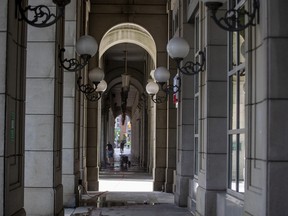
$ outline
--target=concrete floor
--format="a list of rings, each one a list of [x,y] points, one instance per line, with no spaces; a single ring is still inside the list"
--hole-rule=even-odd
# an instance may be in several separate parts
[[[89,196],[83,197],[86,201],[87,206],[79,207],[75,209],[65,209],[65,216],[89,216],[87,215],[96,216],[136,216],[179,216],[191,216],[192,214],[185,208],[181,208],[174,205],[173,202],[174,199],[173,194],[169,194],[160,192],[107,192],[99,196],[98,198],[97,193],[94,197],[91,193],[89,198]]]
[[[99,191],[88,191],[83,190],[84,192],[82,196],[81,206],[74,209],[65,209],[65,216],[142,216],[191,216],[192,214],[185,208],[181,208],[174,205],[174,195],[169,193],[159,192],[153,192],[153,177],[142,170],[133,162],[130,168],[122,169],[120,165],[120,154],[119,149],[115,149],[115,155],[114,157],[115,161],[114,166],[101,170],[99,184]],[[130,150],[125,148],[124,154],[129,156]]]

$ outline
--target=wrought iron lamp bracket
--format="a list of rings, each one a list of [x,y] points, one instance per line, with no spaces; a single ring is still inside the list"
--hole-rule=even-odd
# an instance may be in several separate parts
[[[86,95],[87,94],[91,94],[96,91],[97,87],[97,86],[99,83],[94,82],[93,85],[89,84],[90,83],[86,84],[81,84],[82,77],[80,75],[79,78],[77,80],[77,85],[80,91]]]
[[[156,94],[150,94],[151,98],[151,100],[155,103],[163,103],[167,101],[168,100],[168,96],[170,93],[174,94],[178,92],[180,92],[181,82],[181,81],[180,77],[177,77],[179,84],[180,85],[167,85],[166,82],[157,82],[160,87],[160,91]],[[160,95],[161,93],[159,92],[162,92],[162,95]]]
[[[89,94],[85,94],[86,98],[90,101],[94,102],[99,100],[101,98],[102,94],[102,92],[96,92]]]
[[[64,16],[65,6],[70,3],[71,0],[59,1],[56,0],[52,1],[57,5],[57,11],[56,15],[51,12],[48,6],[44,5],[32,6],[28,5],[27,7],[23,8],[22,5],[22,0],[15,0],[16,5],[15,9],[19,8],[18,9],[21,17],[19,19],[20,21],[24,20],[26,22],[30,25],[36,27],[41,28],[50,26],[56,23],[60,18]],[[34,15],[30,15],[31,19],[27,17],[27,12],[30,12]],[[16,10],[14,14],[17,14]]]
[[[161,96],[153,94],[149,95],[151,96],[151,100],[155,103],[157,104],[167,102],[168,96],[168,94],[164,95],[166,96]]]
[[[199,62],[197,62],[187,61],[184,66],[181,67],[180,64],[183,59],[184,58],[175,58],[175,59],[177,66],[177,67],[182,74],[189,75],[193,75],[197,74],[202,71],[204,70],[205,60],[205,53],[202,51],[199,52],[199,53],[201,60],[200,64]]]
[[[206,2],[205,4],[211,11],[211,16],[212,18],[219,27],[227,31],[234,32],[241,31],[245,29],[250,26],[255,26],[254,20],[258,12],[259,8],[260,5],[259,0],[253,0],[253,9],[252,13],[250,13],[246,10],[242,10],[241,8],[237,9],[233,9],[227,10],[224,16],[220,18],[217,18],[216,14],[218,10],[223,4],[219,2]],[[243,24],[241,22],[244,18],[244,21],[246,17],[248,20],[248,22]]]
[[[177,79],[179,83],[179,85],[167,85],[165,81],[165,83],[160,82],[158,83],[160,86],[160,91],[164,91],[166,94],[167,96],[170,93],[174,94],[180,91],[181,84],[181,80],[180,77],[177,77]]]
[[[60,49],[58,57],[62,68],[63,68],[68,71],[73,72],[78,71],[82,69],[87,65],[89,60],[92,57],[89,55],[81,55],[81,59],[84,61],[82,62],[75,58],[71,59],[64,58],[64,54],[65,50],[63,47],[62,49]]]

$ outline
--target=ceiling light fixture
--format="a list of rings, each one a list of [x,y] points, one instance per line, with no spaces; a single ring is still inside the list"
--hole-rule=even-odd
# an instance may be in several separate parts
[[[130,80],[131,76],[128,73],[127,55],[127,51],[124,51],[125,55],[124,62],[125,62],[124,69],[124,73],[120,76],[122,76],[122,89],[125,91],[129,91],[130,84]]]

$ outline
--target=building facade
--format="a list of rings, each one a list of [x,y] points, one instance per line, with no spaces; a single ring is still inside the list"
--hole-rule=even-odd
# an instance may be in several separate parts
[[[287,129],[288,115],[287,65],[285,49],[288,44],[287,8],[288,2],[284,0],[226,0],[214,15],[203,0],[75,0],[58,2],[66,3],[64,15],[51,26],[38,28],[27,23],[19,11],[28,5],[37,6],[37,1],[14,1],[2,0],[0,10],[0,42],[2,50],[0,60],[0,215],[10,216],[31,215],[64,215],[64,208],[78,206],[78,184],[89,190],[97,191],[99,186],[99,171],[105,162],[105,147],[107,142],[114,140],[115,118],[120,115],[129,116],[131,124],[131,151],[134,157],[153,177],[154,190],[173,193],[176,205],[188,208],[194,216],[236,216],[240,215],[267,216],[288,215],[286,207],[288,190],[286,186],[288,165]],[[170,71],[169,85],[175,85],[174,77],[179,75],[181,86],[177,94],[169,94],[164,103],[154,103],[145,91],[147,82],[155,80],[155,70],[162,65]],[[65,59],[76,59],[82,63],[83,59],[76,52],[76,44],[82,35],[91,35],[98,43],[98,53],[90,58],[88,64],[73,72],[62,65],[63,55]],[[79,86],[89,83],[89,71],[100,66],[104,71],[107,90],[95,101],[81,92]],[[170,39],[177,37],[184,38],[190,46],[188,55],[178,66],[167,53],[166,46]],[[201,72],[191,75],[183,74],[180,69],[191,62],[200,62]],[[48,7],[52,13],[61,14],[61,5],[55,6],[56,1],[46,0],[39,3]],[[220,27],[215,19],[226,16],[229,27]],[[130,87],[125,89],[122,81],[123,75],[130,75]],[[33,17],[34,11],[28,11],[28,17]],[[239,22],[235,21],[236,16],[240,17]],[[241,18],[241,13],[245,14],[245,19]]]

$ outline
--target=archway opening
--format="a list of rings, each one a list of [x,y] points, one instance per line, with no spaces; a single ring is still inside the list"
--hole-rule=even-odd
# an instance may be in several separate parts
[[[99,180],[100,184],[99,190],[118,191],[116,190],[129,191],[133,190],[132,185],[139,181],[139,185],[135,186],[135,191],[153,191],[153,179],[151,170],[153,154],[149,154],[154,150],[153,146],[149,145],[149,135],[147,123],[147,102],[145,92],[146,81],[150,76],[150,72],[155,69],[157,52],[154,40],[148,31],[139,25],[132,23],[122,23],[111,28],[105,33],[99,45],[99,60],[100,66],[105,70],[105,79],[108,84],[107,90],[103,98],[103,107],[107,107],[104,119],[105,124],[104,143],[111,142],[114,148],[114,159],[104,164],[108,166],[101,166],[100,176]],[[130,86],[126,92],[127,98],[123,97],[123,74],[130,74]],[[103,186],[103,181],[110,182],[109,188]],[[117,179],[117,188],[111,183]],[[107,149],[101,149],[103,153]],[[129,187],[125,188],[125,182]],[[150,185],[145,188],[145,184]]]
[[[115,118],[114,133],[114,148],[120,150],[114,153],[119,153],[119,155],[126,154],[130,154],[131,152],[132,145],[131,138],[132,135],[131,130],[131,120],[129,116],[125,115],[126,116],[120,115],[119,115]]]
[[[132,125],[130,117],[126,115],[118,115],[115,119],[114,132],[113,153],[112,165],[109,160],[108,149],[107,150],[107,163],[109,163],[109,167],[108,170],[100,175],[99,186],[99,191],[110,191],[143,192],[153,192],[153,180],[151,175],[145,172],[141,172],[141,170],[139,167],[139,161],[137,158],[133,158],[131,151],[134,148],[132,140]]]

